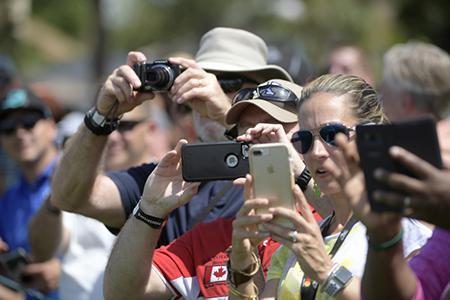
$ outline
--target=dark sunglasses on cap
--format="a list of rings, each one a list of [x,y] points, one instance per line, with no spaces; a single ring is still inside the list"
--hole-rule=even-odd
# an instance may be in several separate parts
[[[228,75],[217,75],[217,79],[224,93],[231,93],[239,91],[245,83],[249,83],[258,84],[256,81],[246,77],[233,75],[234,76]]]
[[[134,121],[130,120],[121,120],[119,124],[117,130],[118,132],[122,133],[130,131],[134,129],[136,125],[137,125],[145,121],[145,120]]]
[[[233,105],[241,101],[248,100],[256,99],[260,99],[268,101],[274,104],[283,108],[290,108],[291,110],[295,110],[299,101],[298,97],[290,90],[279,85],[273,84],[269,84],[267,85],[261,85],[255,88],[246,88],[242,89],[234,96],[233,101]]]
[[[354,131],[354,128],[350,128],[340,123],[328,123],[321,126],[318,130],[319,136],[325,143],[329,145],[336,146],[335,142],[335,138],[336,134],[341,133],[345,134],[349,138],[350,131]],[[291,141],[294,147],[299,153],[304,154],[308,152],[311,148],[314,141],[315,134],[309,130],[301,130],[293,134]]]
[[[34,128],[36,124],[39,120],[43,119],[42,115],[38,113],[27,113],[19,116],[8,118],[0,122],[0,134],[5,135],[13,135],[19,126],[27,130],[30,130]]]

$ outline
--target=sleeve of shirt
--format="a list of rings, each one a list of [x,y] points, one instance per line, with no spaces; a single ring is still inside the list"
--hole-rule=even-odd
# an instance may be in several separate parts
[[[145,164],[135,167],[133,167],[125,171],[121,171],[109,172],[106,175],[114,182],[117,187],[119,191],[124,212],[127,217],[131,214],[134,208],[139,201],[140,197],[141,196],[147,179],[156,166],[156,164],[150,163],[149,164]],[[121,230],[116,228],[107,227],[112,233],[116,234]]]
[[[432,230],[417,220],[409,218],[402,218],[402,226],[404,230],[403,242],[404,256],[407,257],[413,252],[422,248],[426,244],[428,240],[432,235]]]
[[[418,278],[424,295],[424,299],[440,299],[441,294],[444,292],[446,286],[450,280],[450,232],[439,228],[436,228],[428,242],[422,249],[420,253],[412,258],[410,262],[410,265]]]
[[[278,248],[278,250],[271,256],[270,266],[268,270],[267,277],[267,281],[273,279],[280,279],[283,273],[284,268],[287,261],[288,254],[289,254],[286,247],[282,246]]]

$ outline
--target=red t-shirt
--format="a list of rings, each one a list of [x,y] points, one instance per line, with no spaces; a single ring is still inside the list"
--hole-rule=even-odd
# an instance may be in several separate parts
[[[202,297],[205,299],[227,299],[228,295],[228,288],[226,280],[228,272],[226,266],[228,260],[228,256],[225,251],[231,246],[232,228],[232,219],[220,218],[209,223],[199,224],[167,246],[157,249],[154,255],[153,262],[160,274],[162,278],[171,289],[177,298],[196,299]],[[278,243],[270,239],[266,239],[258,248],[259,254],[264,272],[266,274],[270,261],[271,256],[278,247]]]

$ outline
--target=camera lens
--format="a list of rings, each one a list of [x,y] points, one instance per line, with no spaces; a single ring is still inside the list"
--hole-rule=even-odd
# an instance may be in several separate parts
[[[170,88],[173,83],[174,77],[174,75],[172,69],[166,65],[161,64],[152,65],[146,74],[146,84],[148,84],[159,90],[165,90]]]
[[[227,166],[231,168],[233,168],[237,166],[239,162],[239,158],[234,154],[230,154],[226,156],[225,161]]]

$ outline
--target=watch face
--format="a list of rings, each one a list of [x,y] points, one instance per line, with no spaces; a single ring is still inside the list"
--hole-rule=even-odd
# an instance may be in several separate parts
[[[346,284],[353,276],[353,274],[348,270],[344,267],[341,266],[336,270],[335,274],[334,274],[337,279],[344,284]]]

